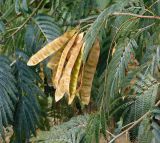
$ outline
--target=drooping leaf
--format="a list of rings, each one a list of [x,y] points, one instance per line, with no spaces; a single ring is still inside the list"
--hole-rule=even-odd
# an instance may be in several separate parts
[[[127,124],[136,120],[143,116],[144,114],[150,110],[152,110],[154,106],[156,101],[156,97],[158,92],[158,84],[159,84],[156,79],[155,79],[150,75],[145,75],[140,74],[135,81],[135,85],[132,85],[132,89],[134,89],[136,95],[134,95],[134,99],[131,105],[129,106],[128,107],[129,111],[124,115],[126,115],[125,124]],[[134,138],[138,135],[138,132],[137,132],[139,125],[135,126],[131,131],[133,139]],[[145,131],[147,132],[146,128]],[[149,133],[148,134],[149,136]]]
[[[98,37],[101,29],[103,28],[101,27],[105,27],[106,23],[107,25],[108,19],[110,15],[111,14],[116,11],[121,11],[123,8],[127,0],[126,0],[123,2],[120,1],[114,4],[113,4],[109,7],[108,7],[102,11],[94,22],[89,29],[86,34],[84,38],[85,40],[85,45],[83,57],[84,62],[86,62],[88,55],[93,45],[95,40],[96,40],[96,37]]]
[[[100,115],[98,114],[100,113],[91,115],[88,121],[87,127],[86,128],[85,141],[86,143],[90,143],[93,142],[98,143],[99,139],[100,127],[101,129],[100,125],[101,127],[100,119]]]
[[[100,52],[100,47],[99,42],[100,41],[96,40],[90,52],[86,63],[84,67],[83,75],[82,80],[82,85],[80,91],[80,97],[83,104],[88,104],[90,100],[90,95],[92,86],[92,82],[94,77],[94,75],[96,71],[96,67],[97,65]]]
[[[113,96],[119,91],[116,89],[119,89],[123,80],[125,77],[125,70],[129,69],[128,68],[129,63],[132,61],[132,58],[130,57],[134,56],[134,48],[137,48],[137,44],[135,40],[134,39],[130,39],[126,38],[125,41],[119,41],[118,45],[117,46],[116,50],[110,63],[108,68],[108,72],[107,87],[108,93],[111,97],[115,97]]]
[[[40,32],[38,32],[38,28],[37,28],[32,24],[28,24],[30,25],[27,25],[24,37],[24,42],[25,46],[24,49],[28,56],[30,56],[36,52],[40,49],[40,46],[42,42],[39,38],[40,36]]]
[[[138,141],[141,143],[151,143],[152,141],[153,136],[150,125],[149,119],[145,118],[147,119],[144,119],[141,123],[139,127],[138,134]]]
[[[16,0],[15,3],[15,10],[18,15],[20,12],[20,5],[19,0]]]
[[[22,12],[28,12],[29,10],[27,0],[15,0],[15,10],[16,14],[20,14]]]
[[[44,96],[43,91],[42,93],[41,89],[35,84],[38,83],[41,81],[39,76],[29,67],[22,61],[17,59],[17,60],[13,67],[14,69],[15,76],[17,81],[18,95],[18,102],[16,105],[16,109],[14,113],[14,118],[13,131],[14,129],[13,141],[16,143],[23,143],[24,141],[29,139],[32,134],[35,135],[36,135],[36,130],[40,125],[41,114],[40,110],[40,106],[37,99],[39,95],[40,96]]]
[[[27,0],[22,0],[22,9],[26,12],[28,12],[29,8],[28,10],[28,5]]]
[[[38,126],[40,120],[39,115],[40,117],[40,109],[37,110],[36,104],[37,100],[34,96],[30,95],[28,96],[24,96],[20,97],[20,99],[18,103],[17,108],[15,115],[15,119],[14,128],[15,133],[14,138],[15,136],[15,142],[20,143],[21,143],[25,140],[23,139],[29,139],[31,135],[32,134],[36,135],[36,129]]]
[[[4,137],[4,133],[3,128],[7,126],[9,123],[13,122],[14,115],[15,105],[17,101],[17,98],[16,93],[17,95],[16,81],[12,73],[12,71],[10,65],[10,61],[5,57],[0,56],[0,108],[1,106],[0,115],[0,136],[3,137]]]
[[[57,38],[51,42],[49,43],[35,54],[31,57],[27,64],[28,66],[32,66],[37,64],[45,59],[49,56],[53,54],[64,46],[74,34],[76,31],[77,30],[73,30],[65,33],[61,36]]]

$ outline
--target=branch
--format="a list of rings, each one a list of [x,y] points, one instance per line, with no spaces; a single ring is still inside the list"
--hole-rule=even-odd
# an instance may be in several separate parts
[[[147,112],[141,117],[137,120],[128,128],[122,132],[112,139],[109,143],[111,143],[121,136],[126,133],[133,128],[143,120],[146,116],[150,115],[151,111],[150,110]],[[157,106],[160,104],[160,100],[154,105]]]
[[[98,16],[99,15],[92,15],[94,16],[90,16],[86,18],[82,19],[69,22],[65,23],[64,22],[64,26],[72,25],[70,26],[72,26],[84,23],[90,23],[94,21]]]
[[[160,16],[154,16],[140,15],[132,13],[127,13],[119,12],[115,12],[110,15],[112,16],[131,16],[139,18],[148,19],[156,19],[160,20]],[[94,21],[98,16],[99,15],[96,15],[86,18],[78,20],[72,21],[74,22],[69,22],[64,24],[65,26],[72,25],[73,26],[79,24],[86,23],[90,23]]]
[[[14,36],[17,32],[18,32],[24,27],[27,22],[28,24],[28,22],[34,15],[40,7],[43,2],[43,0],[41,0],[41,1],[37,7],[31,14],[24,22],[15,32],[14,31],[10,37]]]
[[[131,16],[139,18],[150,19],[156,19],[160,20],[160,16],[151,16],[141,15],[130,13],[125,13],[115,12],[110,15],[121,16]]]

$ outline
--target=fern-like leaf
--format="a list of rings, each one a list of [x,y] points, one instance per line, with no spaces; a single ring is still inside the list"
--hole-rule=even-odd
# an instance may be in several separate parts
[[[37,138],[33,139],[33,141],[35,141],[47,143],[84,143],[85,129],[87,124],[88,118],[87,114],[86,116],[80,116],[74,117],[69,121],[62,124],[58,126],[52,127],[49,132],[45,131],[40,132]]]
[[[14,118],[15,121],[13,126],[14,130],[14,134],[13,138],[14,142],[21,143],[25,141],[27,139],[29,139],[32,134],[36,135],[36,130],[39,125],[40,125],[39,120],[40,122],[40,107],[37,100],[37,97],[43,94],[39,88],[36,84],[36,83],[40,81],[40,78],[23,62],[19,60],[17,60],[14,66],[15,75],[18,82],[17,84],[19,100],[16,107]]]
[[[131,87],[134,89],[136,95],[135,96],[134,102],[131,104],[129,114],[128,114],[126,119],[126,123],[129,123],[134,121],[138,119],[143,116],[143,115],[154,107],[157,94],[158,88],[158,83],[152,76],[148,75],[146,76],[140,75],[138,79],[136,79],[135,84],[135,85]],[[138,132],[137,133],[138,128],[137,127],[133,129],[132,130],[132,136],[135,138],[137,136]]]
[[[13,122],[13,113],[15,109],[15,104],[17,100],[17,95],[16,97],[17,92],[16,83],[14,76],[12,74],[12,70],[10,66],[10,62],[7,58],[0,56],[0,108],[1,106],[0,115],[0,133],[3,137],[3,127],[6,127],[9,123]]]
[[[102,11],[94,22],[89,29],[86,34],[84,38],[85,40],[85,45],[83,57],[84,62],[86,62],[86,60],[88,56],[90,50],[93,45],[94,42],[97,36],[98,38],[99,34],[100,30],[101,32],[102,27],[105,27],[107,25],[108,19],[111,14],[116,11],[120,12],[123,9],[127,2],[127,0],[123,1],[122,3],[122,1],[118,2],[107,8]]]
[[[43,34],[46,38],[48,42],[50,42],[61,35],[61,30],[55,22],[53,18],[47,15],[41,14],[38,15],[34,18],[35,22],[38,26],[42,32]]]
[[[111,97],[114,97],[115,94],[119,92],[117,91],[121,86],[122,81],[125,77],[125,70],[129,69],[128,68],[128,65],[131,61],[131,56],[134,55],[134,48],[137,47],[135,40],[131,39],[126,39],[126,41],[120,41],[122,42],[118,43],[118,47],[116,49],[115,54],[114,54],[112,59],[109,65],[108,72],[107,86],[108,92]]]

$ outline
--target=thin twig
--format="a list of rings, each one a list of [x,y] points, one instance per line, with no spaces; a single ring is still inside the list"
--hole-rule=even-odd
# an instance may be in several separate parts
[[[132,122],[122,127],[121,130],[123,130],[132,125],[136,122],[135,121],[133,122]]]
[[[126,133],[137,125],[147,116],[151,114],[151,111],[150,110],[147,112],[137,120],[128,128],[122,132],[112,139],[109,143],[111,143],[121,136]],[[157,106],[160,104],[160,100],[154,105]]]
[[[125,13],[121,12],[123,13],[119,12],[115,12],[110,15],[119,16],[131,16],[139,18],[150,19],[156,19],[160,20],[160,16],[153,16],[141,15],[130,13]]]
[[[105,131],[113,137],[114,137],[116,136],[109,131],[107,130]]]
[[[9,65],[12,66],[18,61],[15,60]]]
[[[99,15],[95,15],[82,19],[73,21],[65,23],[64,24],[63,26],[66,26],[71,25],[72,26],[84,23],[92,23],[98,16]]]
[[[152,8],[155,4],[159,2],[160,0],[158,0],[154,2],[149,8]]]
[[[40,7],[43,2],[43,0],[41,0],[41,1],[37,7],[31,14],[24,22],[15,32],[14,31],[10,37],[14,36],[17,32],[18,32],[24,27],[27,22],[28,24],[28,22],[34,15]]]
[[[155,16],[141,15],[136,14],[132,13],[127,13],[119,12],[115,12],[110,15],[111,16],[132,16],[138,18],[151,19],[155,19],[160,20],[160,16]],[[96,15],[86,18],[78,20],[76,20],[72,22],[67,23],[63,24],[66,26],[69,25],[73,25],[71,26],[84,23],[90,23],[94,21],[98,16],[99,15]]]

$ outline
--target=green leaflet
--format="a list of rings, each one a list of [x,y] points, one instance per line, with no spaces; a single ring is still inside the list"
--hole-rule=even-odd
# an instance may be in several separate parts
[[[119,88],[121,85],[122,81],[125,77],[125,71],[128,67],[128,65],[131,61],[132,60],[131,57],[132,53],[134,56],[134,48],[138,47],[137,46],[136,41],[133,39],[128,39],[128,38],[124,41],[120,41],[120,43],[118,43],[118,47],[117,47],[112,59],[109,65],[108,69],[108,73],[107,86],[108,93],[112,98],[117,93]]]
[[[35,22],[40,30],[43,34],[47,40],[49,42],[50,42],[61,35],[62,32],[61,31],[60,27],[56,24],[54,19],[52,19],[54,18],[50,16],[45,14],[39,14],[34,18]]]
[[[16,79],[19,79],[17,83],[18,91],[18,98],[19,96],[18,102],[16,106],[16,108],[14,112],[14,118],[16,119],[13,126],[14,132],[13,139],[15,142],[22,143],[24,139],[28,139],[30,138],[32,134],[36,135],[36,130],[40,125],[41,114],[40,107],[37,97],[40,96],[44,96],[44,95],[41,90],[35,83],[40,81],[40,79],[34,71],[23,62],[19,60],[17,60],[15,64],[14,71],[16,74]]]
[[[12,122],[14,118],[14,114],[13,113],[15,109],[15,103],[17,102],[17,98],[16,93],[17,95],[16,81],[13,75],[12,74],[12,70],[10,66],[10,62],[6,57],[0,56],[0,108],[1,106],[0,115],[0,133],[1,137],[4,137],[4,130],[3,132],[4,127],[8,126],[8,122],[9,124],[11,120]]]
[[[85,40],[85,45],[83,57],[83,61],[86,62],[88,55],[94,43],[94,42],[98,36],[102,28],[105,27],[106,23],[107,24],[109,16],[114,12],[116,11],[120,11],[122,10],[124,6],[127,1],[128,0],[124,0],[124,2],[120,2],[122,1],[116,3],[109,7],[105,9],[99,14],[97,18],[87,32],[84,38]]]

